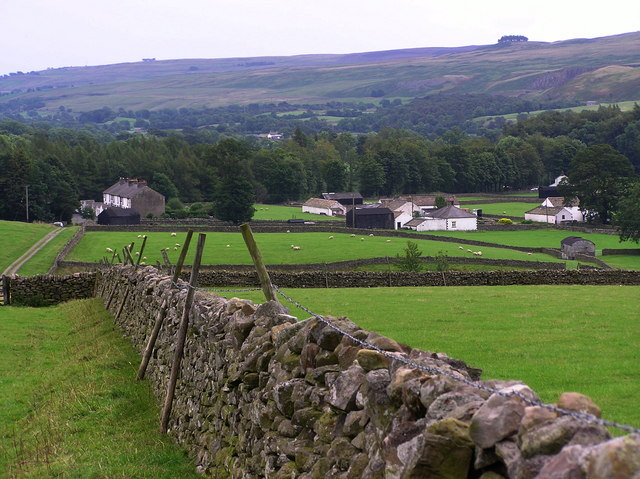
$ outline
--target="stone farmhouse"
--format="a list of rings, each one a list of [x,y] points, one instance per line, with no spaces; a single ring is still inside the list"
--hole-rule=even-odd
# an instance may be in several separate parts
[[[449,205],[442,208],[430,210],[424,217],[415,218],[406,223],[404,227],[419,231],[436,231],[440,230],[465,231],[477,230],[477,216],[472,214],[453,205]]]
[[[154,216],[161,216],[165,211],[165,197],[148,186],[145,180],[133,178],[120,178],[118,182],[106,189],[103,193],[103,203],[105,208],[112,207],[135,210],[141,217],[145,217],[151,214]]]
[[[311,198],[302,205],[302,213],[308,213],[329,216],[344,216],[348,208],[336,200],[332,200],[317,198]]]

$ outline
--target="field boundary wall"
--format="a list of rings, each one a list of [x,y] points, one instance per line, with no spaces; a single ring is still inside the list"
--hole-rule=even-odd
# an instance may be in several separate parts
[[[563,409],[541,407],[535,392],[518,381],[478,381],[480,371],[441,353],[417,350],[361,328],[345,318],[312,317],[297,322],[283,305],[272,301],[259,305],[235,298],[230,300],[196,291],[182,364],[169,423],[169,435],[189,449],[200,473],[209,477],[298,479],[333,478],[396,479],[415,477],[487,478],[584,477],[602,479],[629,469],[640,460],[640,433],[613,439],[597,418],[598,408],[587,397],[574,393],[564,393],[557,402]],[[131,266],[117,266],[98,273],[96,291],[116,317],[116,322],[138,351],[143,351],[163,301],[169,306],[147,374],[159,403],[164,399],[177,331],[188,288],[182,280],[172,288],[171,279],[150,266],[135,271]]]
[[[79,242],[85,234],[85,227],[83,226],[78,229],[72,238],[70,238],[64,246],[59,252],[56,257],[51,268],[47,272],[46,274],[53,274],[57,269],[59,264],[64,258]]]

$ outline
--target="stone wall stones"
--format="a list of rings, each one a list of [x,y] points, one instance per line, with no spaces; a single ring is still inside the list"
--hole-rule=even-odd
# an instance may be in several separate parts
[[[75,273],[67,276],[39,275],[28,277],[13,276],[9,278],[10,304],[15,305],[45,306],[67,301],[93,297],[96,278],[95,273]]]
[[[477,381],[480,371],[443,354],[417,350],[358,327],[346,318],[327,318],[332,326],[314,317],[299,322],[275,301],[259,305],[235,298],[229,300],[197,292],[192,310],[184,355],[168,432],[191,451],[199,471],[210,477],[295,479],[346,478],[494,478],[542,479],[557,478],[593,479],[638,477],[640,466],[640,434],[611,439],[604,427],[526,403],[519,398],[504,395],[514,391],[534,400],[537,394],[517,381]],[[163,399],[173,355],[175,337],[186,295],[185,282],[177,289],[170,288],[170,278],[150,267],[135,270],[129,266],[119,266],[98,272],[97,291],[106,301],[114,293],[109,309],[115,313],[127,297],[118,324],[140,352],[144,349],[160,305],[166,298],[169,310],[147,373],[160,403]],[[596,412],[598,408],[586,397],[574,394],[558,399],[565,409]],[[336,327],[349,333],[353,340],[336,331]],[[420,368],[410,367],[407,361],[419,364]]]

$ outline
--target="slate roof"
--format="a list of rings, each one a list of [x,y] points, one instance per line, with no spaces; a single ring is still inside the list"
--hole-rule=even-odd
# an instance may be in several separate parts
[[[547,207],[543,206],[539,206],[537,207],[525,212],[525,214],[529,214],[547,216],[554,216],[556,215],[565,208],[562,206]]]
[[[342,209],[342,205],[338,201],[318,198],[311,198],[302,205],[305,206],[319,208],[331,209],[336,208]]]
[[[449,219],[454,218],[475,218],[476,216],[466,211],[456,207],[452,205],[448,205],[448,206],[430,211],[426,215],[435,218]]]
[[[401,199],[382,199],[380,205],[381,203],[381,207],[386,207],[393,211],[394,211],[400,208],[406,204],[411,202]]]
[[[357,199],[361,199],[363,198],[361,194],[357,192],[342,192],[338,193],[322,193],[322,196],[324,199],[331,200]]]
[[[575,244],[575,243],[585,241],[593,244],[592,242],[581,237],[574,236],[570,236],[561,240],[561,245],[567,245],[569,246]]]
[[[428,220],[425,218],[415,218],[405,223],[405,225],[403,226],[415,227]]]
[[[430,196],[412,196],[411,199],[415,205],[420,206],[435,206],[436,195],[433,196],[429,195]],[[449,204],[453,201],[453,202],[457,203],[456,197],[453,195],[442,195]]]
[[[120,178],[118,182],[105,190],[104,193],[114,196],[118,196],[122,198],[132,198],[146,189],[151,190],[147,185],[145,180],[122,178]]]
[[[563,197],[548,197],[547,199],[549,200],[554,207],[561,206],[565,206],[564,203],[565,198]],[[579,200],[578,198],[574,198],[568,206],[575,207],[579,206]]]

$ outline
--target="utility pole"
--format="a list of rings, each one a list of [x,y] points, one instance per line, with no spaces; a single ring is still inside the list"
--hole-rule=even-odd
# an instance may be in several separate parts
[[[26,197],[26,221],[28,224],[29,220],[29,190],[28,190],[30,185],[25,185]]]

